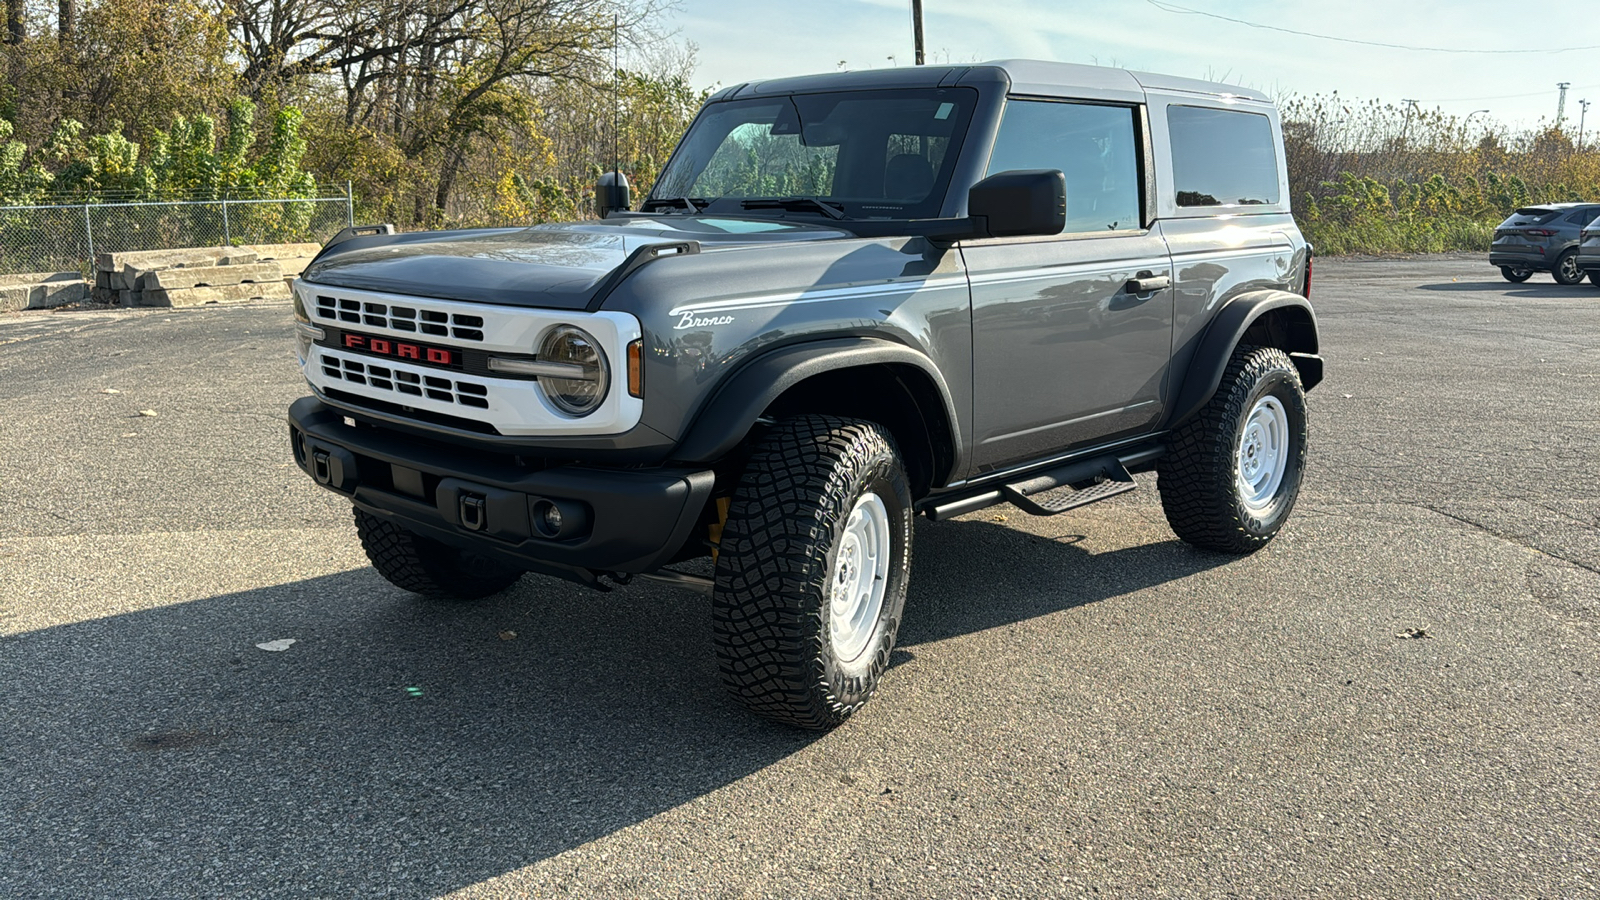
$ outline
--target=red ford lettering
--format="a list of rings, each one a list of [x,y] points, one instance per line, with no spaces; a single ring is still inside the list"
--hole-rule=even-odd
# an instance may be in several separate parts
[[[460,359],[456,351],[447,349],[345,332],[341,338],[342,347],[369,354],[428,363],[433,365],[454,367],[459,365]]]

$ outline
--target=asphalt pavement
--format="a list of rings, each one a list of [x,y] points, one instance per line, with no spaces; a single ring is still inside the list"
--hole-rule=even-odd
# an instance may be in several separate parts
[[[282,413],[305,388],[293,366],[288,309],[281,304],[182,311],[93,311],[0,317],[0,898],[377,897],[1573,897],[1600,896],[1600,287],[1506,282],[1477,258],[1318,261],[1316,295],[1329,377],[1310,396],[1312,442],[1306,488],[1281,538],[1248,559],[1205,554],[1178,542],[1164,523],[1151,475],[1131,495],[1044,520],[1001,506],[946,523],[920,522],[901,648],[877,698],[844,728],[819,736],[755,720],[723,697],[715,675],[706,597],[646,583],[606,594],[531,575],[506,594],[470,604],[424,603],[389,586],[365,564],[344,505],[292,466]]]

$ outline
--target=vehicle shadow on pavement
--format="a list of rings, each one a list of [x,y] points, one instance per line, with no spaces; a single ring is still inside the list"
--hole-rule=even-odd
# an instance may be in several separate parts
[[[1467,293],[1495,293],[1510,297],[1547,299],[1600,298],[1600,290],[1588,283],[1568,286],[1551,283],[1539,284],[1528,283],[1514,284],[1502,281],[1484,282],[1445,282],[1417,285],[1417,289],[1434,292]]]
[[[920,522],[917,530],[911,590],[898,644],[903,647],[960,636],[1072,609],[1175,580],[1235,561],[1237,557],[1200,551],[1175,539],[1093,554],[1079,546],[1081,536],[1044,537],[990,522],[968,520],[942,523]]]
[[[712,656],[708,602],[702,596],[642,583],[607,595],[533,576],[501,596],[466,604],[417,601],[363,569],[27,633],[0,640],[0,843],[0,895],[17,897],[186,896],[433,896],[527,866],[687,803],[773,764],[823,738],[756,720],[723,697]],[[1071,545],[980,522],[922,523],[903,643],[914,645],[1068,609],[1227,562],[1168,543],[1092,555]],[[267,652],[256,644],[294,637],[287,651]]]
[[[792,754],[820,736],[768,724],[725,700],[716,676],[705,597],[644,584],[608,595],[534,576],[497,598],[459,605],[415,600],[365,569],[18,635],[0,641],[0,831],[0,897],[430,897],[524,867],[697,798]],[[265,652],[254,645],[286,637],[297,641],[283,652]]]

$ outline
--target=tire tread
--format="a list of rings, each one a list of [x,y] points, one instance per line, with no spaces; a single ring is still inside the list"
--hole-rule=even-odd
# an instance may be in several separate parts
[[[1215,395],[1200,412],[1175,431],[1169,439],[1166,453],[1157,461],[1158,489],[1165,517],[1179,539],[1205,549],[1236,554],[1251,553],[1268,543],[1276,533],[1259,535],[1244,527],[1231,488],[1235,478],[1236,429],[1246,414],[1254,386],[1276,370],[1292,378],[1296,391],[1301,390],[1298,373],[1286,353],[1276,348],[1240,344],[1233,353]],[[1304,452],[1303,432],[1299,452]],[[1298,483],[1288,487],[1297,493]]]
[[[835,695],[825,674],[826,630],[823,626],[832,532],[853,501],[851,473],[895,449],[889,433],[873,422],[830,416],[808,415],[782,421],[770,430],[749,459],[724,526],[717,561],[713,610],[714,638],[721,677],[727,689],[743,706],[766,718],[808,729],[836,727],[864,704],[872,692],[849,699]]]

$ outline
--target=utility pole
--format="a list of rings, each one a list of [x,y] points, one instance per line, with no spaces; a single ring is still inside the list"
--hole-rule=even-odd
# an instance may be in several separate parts
[[[1570,82],[1562,82],[1557,85],[1559,89],[1558,108],[1555,120],[1555,128],[1559,129],[1564,121],[1564,113],[1567,90],[1570,86]]]
[[[1403,148],[1408,131],[1410,118],[1413,111],[1417,109],[1419,101],[1414,99],[1410,99],[1402,98],[1402,102],[1406,104],[1405,118],[1403,123],[1402,134],[1400,138],[1400,143]]]
[[[923,21],[922,0],[912,0],[912,7],[915,53],[915,64],[920,66],[925,64]]]
[[[1583,148],[1584,124],[1586,117],[1586,112],[1590,105],[1590,100],[1582,99],[1578,101],[1580,108],[1580,125],[1577,146],[1578,151],[1581,152]]]

